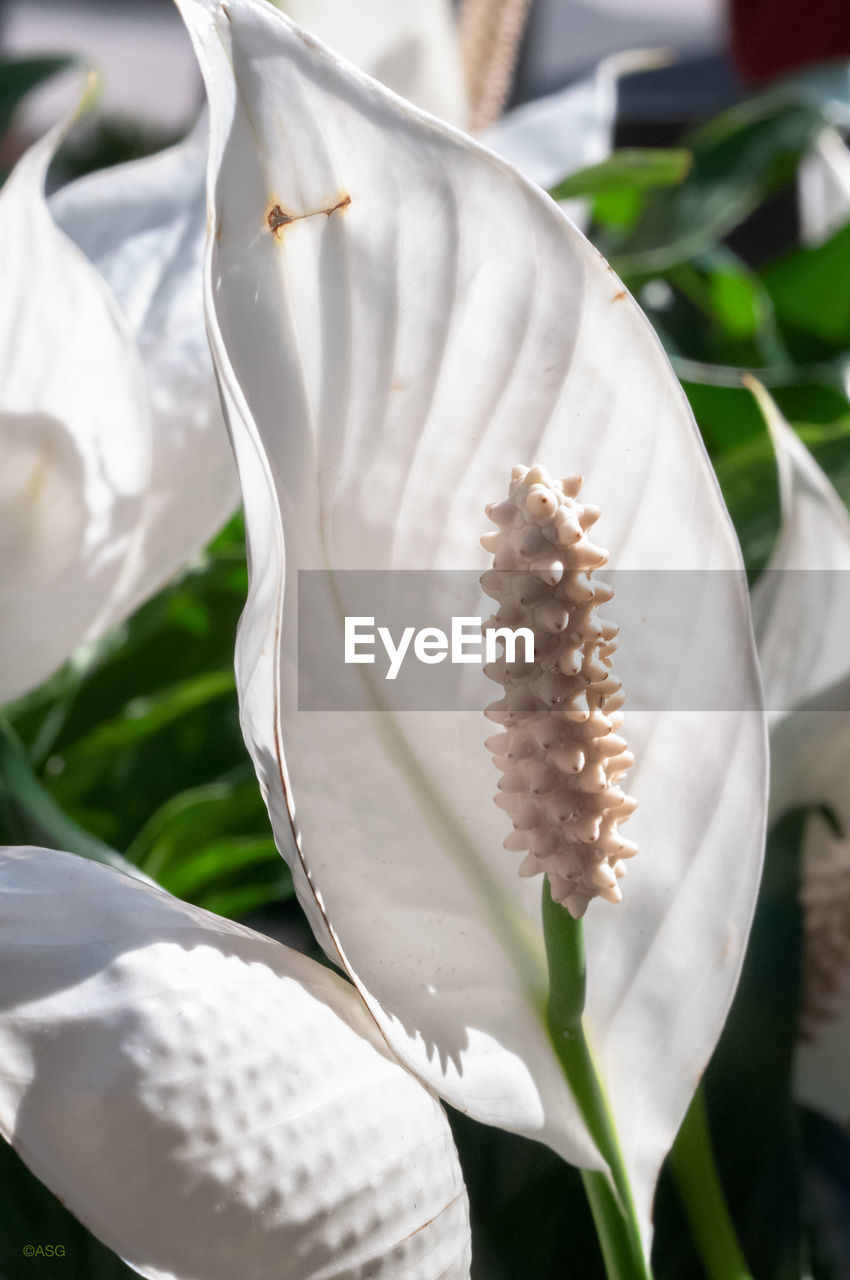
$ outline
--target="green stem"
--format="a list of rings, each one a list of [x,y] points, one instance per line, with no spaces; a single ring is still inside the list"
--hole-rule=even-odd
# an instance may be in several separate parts
[[[608,1165],[609,1174],[581,1171],[597,1230],[609,1280],[651,1280],[651,1272],[645,1256],[631,1189],[610,1110],[594,1063],[582,1021],[586,987],[586,968],[582,925],[551,899],[548,880],[543,881],[543,923],[550,978],[550,988],[546,1014],[549,1034],[566,1079],[595,1144]]]
[[[706,1273],[710,1280],[752,1280],[752,1274],[742,1253],[728,1209],[714,1159],[703,1092],[700,1086],[694,1096],[671,1152],[672,1171],[692,1229]]]

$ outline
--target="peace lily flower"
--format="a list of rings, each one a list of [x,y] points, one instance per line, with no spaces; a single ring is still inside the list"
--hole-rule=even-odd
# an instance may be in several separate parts
[[[0,456],[3,460],[0,603],[4,646],[0,652],[0,703],[13,699],[46,679],[78,646],[94,641],[130,614],[203,547],[237,505],[238,485],[206,340],[201,273],[206,223],[206,120],[202,119],[184,142],[152,158],[120,165],[71,183],[44,205],[44,177],[67,122],[30,150],[0,197],[4,291],[0,336]],[[353,22],[349,3],[310,0],[310,22],[375,72],[448,118],[462,122],[465,110],[459,55],[444,0],[405,6],[373,0],[370,20]],[[75,243],[107,284],[108,291],[65,237]]]
[[[0,1130],[37,1174],[107,1244],[144,1277],[187,1280],[325,1280],[366,1275],[403,1275],[414,1280],[465,1280],[469,1275],[469,1231],[466,1193],[445,1115],[433,1096],[393,1059],[356,991],[331,971],[287,948],[109,868],[66,854],[31,847],[0,852]]]
[[[183,143],[154,157],[108,169],[68,185],[49,202],[52,219],[89,259],[109,287],[111,298],[52,224],[44,206],[44,174],[63,130],[34,147],[4,194],[0,208],[7,259],[5,309],[3,428],[5,518],[0,606],[5,622],[0,702],[8,701],[42,682],[80,645],[94,641],[130,614],[202,548],[235,506],[238,491],[231,450],[224,432],[203,321],[201,270],[206,222],[206,122],[203,118]],[[373,0],[367,20],[339,0],[310,1],[309,24],[366,69],[446,119],[463,124],[466,112],[459,56],[450,16],[441,0],[411,6]],[[518,113],[515,126],[501,122],[490,141],[545,183],[608,153],[615,103],[615,69],[609,66],[584,83]],[[43,378],[44,335],[54,334],[61,358],[53,363],[50,381]],[[288,7],[299,17],[304,6],[293,0]],[[63,279],[61,298],[53,282]]]
[[[804,992],[803,1020],[808,1038],[798,1049],[794,1087],[799,1099],[845,1123],[850,1119],[850,1099],[846,1069],[850,1032],[850,970],[845,953],[828,941],[833,919],[847,920],[846,836],[850,833],[850,701],[850,662],[846,647],[847,593],[845,584],[833,578],[850,572],[850,519],[838,493],[762,387],[751,381],[770,432],[778,463],[782,522],[780,536],[765,573],[753,592],[753,610],[767,704],[774,722],[771,734],[771,821],[797,805],[828,805],[841,825],[845,838],[836,840],[821,822],[810,826],[804,851],[802,900],[807,910],[808,987]],[[818,991],[829,990],[828,1017],[818,995],[817,1008],[811,1005],[813,970]]]
[[[0,271],[4,284],[0,316],[0,468],[4,512],[0,526],[1,703],[44,681],[80,645],[95,640],[128,615],[202,546],[235,505],[238,486],[215,392],[200,299],[200,247],[183,236],[187,213],[182,198],[203,165],[205,138],[198,136],[173,153],[74,185],[55,206],[107,280],[56,226],[43,197],[46,171],[70,119],[35,144],[21,160],[0,194]]]
[[[494,775],[478,713],[406,711],[382,691],[362,713],[298,709],[298,572],[324,571],[325,595],[308,646],[341,653],[347,570],[466,570],[477,576],[488,564],[478,544],[484,503],[502,495],[512,463],[536,461],[554,476],[584,475],[584,496],[602,509],[597,535],[617,570],[717,571],[704,616],[723,617],[722,644],[714,651],[729,710],[699,711],[668,673],[665,708],[647,700],[653,670],[668,671],[669,608],[649,591],[630,630],[629,738],[636,760],[628,785],[638,801],[627,903],[593,903],[587,917],[588,981],[585,1026],[621,1141],[647,1248],[651,1199],[658,1170],[722,1026],[739,971],[756,892],[763,839],[766,759],[761,715],[756,669],[740,552],[687,405],[650,326],[611,271],[554,204],[512,168],[459,133],[388,94],[259,0],[181,0],[205,77],[211,113],[210,210],[206,303],[211,344],[240,469],[250,549],[251,589],[235,655],[245,736],[303,907],[328,954],[354,981],[392,1052],[434,1090],[472,1117],[541,1139],[577,1165],[600,1170],[604,1164],[563,1075],[541,1014],[547,987],[538,881],[517,876],[518,855],[503,851],[504,815],[493,805]]]

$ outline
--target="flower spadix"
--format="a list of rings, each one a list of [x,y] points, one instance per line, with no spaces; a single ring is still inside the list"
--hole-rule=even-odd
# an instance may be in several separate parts
[[[402,1275],[413,1280],[466,1280],[469,1274],[469,1231],[466,1193],[446,1118],[433,1096],[392,1058],[355,990],[318,963],[230,922],[176,900],[166,893],[84,859],[40,848],[0,850],[0,1130],[34,1171],[96,1234],[143,1276],[230,1280],[237,1274],[256,1280],[349,1280],[366,1275]]]
[[[299,897],[328,953],[352,976],[394,1053],[440,1094],[476,1118],[535,1136],[578,1164],[600,1169],[603,1163],[564,1079],[542,1017],[547,983],[538,882],[521,878],[503,849],[505,817],[492,803],[494,775],[479,711],[407,711],[370,687],[370,711],[299,710],[298,573],[322,570],[326,605],[304,643],[341,662],[345,614],[362,613],[346,570],[467,571],[472,597],[457,612],[486,609],[477,581],[488,561],[479,543],[483,503],[501,493],[513,460],[534,458],[554,476],[580,474],[601,511],[598,538],[619,570],[739,570],[738,547],[685,399],[647,322],[607,265],[544,194],[472,140],[396,99],[258,0],[182,0],[204,73],[211,112],[208,325],[240,468],[251,556],[251,590],[236,652],[243,727]],[[627,905],[591,904],[586,921],[589,973],[586,1022],[647,1230],[653,1183],[729,1007],[751,916],[763,837],[765,747],[758,713],[657,706],[639,680],[629,688],[635,840],[646,855],[632,862]],[[731,707],[758,705],[757,683],[744,575],[719,574],[725,634],[724,680]],[[663,660],[664,611],[649,592],[629,638],[638,672]]]
[[[524,627],[533,637],[533,657],[506,654],[484,672],[505,687],[504,697],[487,708],[486,715],[506,730],[486,743],[502,773],[496,802],[513,820],[514,832],[504,843],[508,850],[528,850],[519,870],[523,877],[546,873],[553,899],[580,919],[595,896],[616,904],[622,899],[618,883],[637,847],[621,835],[618,825],[634,812],[635,802],[616,785],[634,761],[621,736],[623,695],[620,682],[611,672],[611,657],[616,648],[617,626],[598,617],[597,606],[613,597],[612,590],[592,575],[609,558],[584,532],[600,518],[598,509],[578,501],[582,477],[570,477],[556,484],[541,467],[514,467],[508,499],[486,509],[499,531],[482,536],[482,545],[494,554],[494,568],[481,579],[484,591],[500,603],[490,626]]]

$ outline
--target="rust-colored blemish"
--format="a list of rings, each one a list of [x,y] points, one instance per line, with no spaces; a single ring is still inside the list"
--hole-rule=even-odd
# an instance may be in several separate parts
[[[613,296],[612,301],[614,302],[622,300],[627,297],[627,291],[624,289],[619,291]]]
[[[332,214],[342,211],[350,205],[351,199],[350,194],[344,194],[334,205],[305,213],[297,214],[289,213],[277,202],[272,205],[267,214],[267,223],[273,234],[279,238],[279,233],[281,229],[297,221],[323,214],[329,218]]]
[[[402,391],[407,389],[407,383],[403,381],[398,379],[394,379],[391,384],[391,391]]]
[[[276,233],[281,226],[287,225],[294,220],[293,216],[288,214],[276,202],[269,211],[267,218],[268,226],[273,233]]]
[[[430,1226],[438,1218],[452,1208],[464,1193],[460,1192],[451,1199],[448,1203],[435,1213],[432,1217],[409,1233],[398,1243],[402,1244],[405,1243],[413,1237]]]

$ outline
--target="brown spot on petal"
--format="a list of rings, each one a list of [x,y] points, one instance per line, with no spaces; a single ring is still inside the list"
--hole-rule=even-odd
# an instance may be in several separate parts
[[[334,203],[326,207],[304,213],[290,213],[279,203],[274,203],[268,211],[266,220],[270,230],[278,238],[282,229],[294,222],[323,214],[328,218],[333,214],[344,210],[351,204],[351,196],[345,193]]]
[[[625,299],[627,296],[627,291],[624,289],[619,291],[613,296],[612,301],[616,302],[617,301]]]

